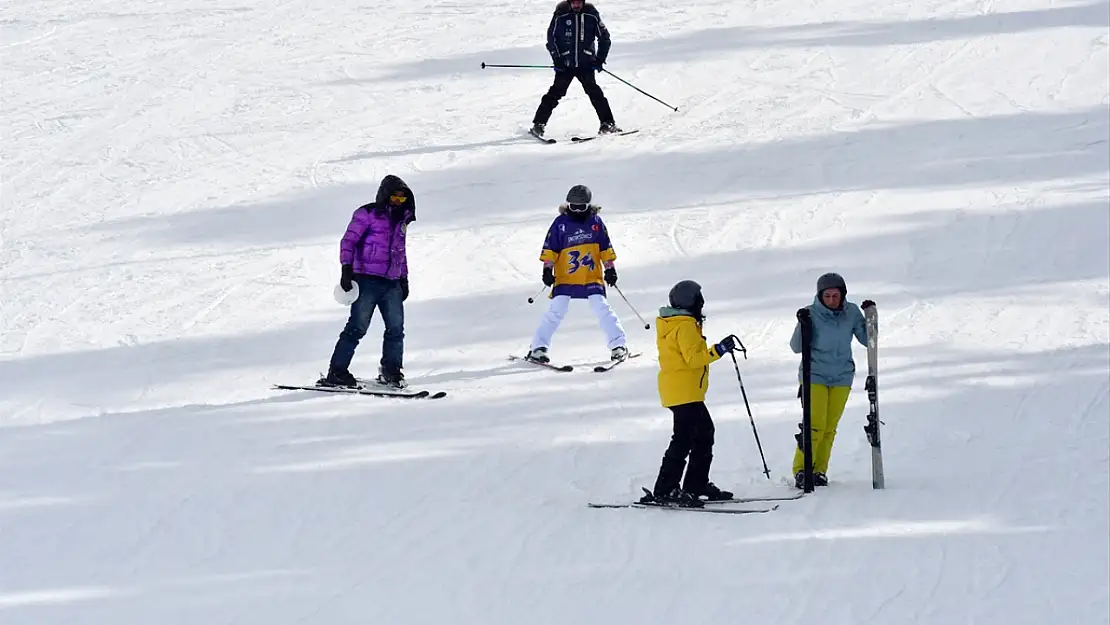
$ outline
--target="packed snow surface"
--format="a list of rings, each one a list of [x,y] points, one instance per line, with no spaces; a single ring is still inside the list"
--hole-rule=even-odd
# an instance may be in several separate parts
[[[0,4],[0,174],[0,621],[6,625],[339,624],[563,625],[754,623],[772,625],[1097,625],[1110,623],[1110,5],[1103,1],[995,0],[598,2],[615,42],[601,83],[623,127],[640,133],[574,145],[569,136],[596,133],[597,119],[577,84],[553,113],[546,146],[525,135],[551,70],[480,68],[481,63],[547,64],[544,37],[554,2],[152,0],[64,0]],[[586,507],[587,501],[626,502],[651,485],[671,432],[670,413],[658,404],[653,322],[671,284],[690,277],[704,285],[709,340],[736,333],[748,349],[738,366],[772,477],[766,479],[731,358],[711,367],[708,403],[717,427],[712,480],[743,495],[786,492],[800,411],[790,339],[796,310],[812,301],[817,276],[831,270],[846,276],[850,301],[878,301],[886,490],[871,489],[863,347],[856,346],[857,377],[833,452],[829,486],[767,514],[727,515]],[[325,367],[347,312],[332,299],[342,229],[387,172],[402,176],[416,192],[418,220],[408,230],[412,293],[406,304],[405,369],[412,385],[450,393],[444,400],[410,401],[271,390],[273,383],[313,383]],[[580,365],[569,375],[506,360],[524,351],[544,309],[538,255],[546,229],[572,184],[590,185],[615,244],[622,296],[609,292],[638,357],[601,376],[588,367],[609,357],[590,308],[575,304],[552,346],[555,361]],[[354,361],[355,374],[376,374],[382,327],[377,316]],[[678,109],[677,113],[619,81],[618,77]]]

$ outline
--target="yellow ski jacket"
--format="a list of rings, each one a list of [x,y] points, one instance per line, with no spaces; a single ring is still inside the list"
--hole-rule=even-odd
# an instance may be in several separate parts
[[[669,307],[662,307],[656,320],[658,356],[660,368],[658,375],[658,386],[661,403],[665,407],[704,401],[709,386],[708,365],[721,357],[715,349],[710,348],[701,332],[701,326],[695,318],[685,311]]]

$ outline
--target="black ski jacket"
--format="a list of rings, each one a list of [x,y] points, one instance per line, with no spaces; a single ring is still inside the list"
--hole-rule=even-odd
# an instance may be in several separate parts
[[[585,3],[581,11],[574,11],[566,0],[556,6],[547,34],[547,48],[557,68],[588,68],[605,62],[611,45],[610,35],[597,10],[591,3]]]

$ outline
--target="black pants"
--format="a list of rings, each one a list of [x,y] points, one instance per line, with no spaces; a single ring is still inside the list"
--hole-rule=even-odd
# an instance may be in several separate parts
[[[696,496],[703,493],[708,484],[715,430],[711,416],[704,402],[696,402],[670,407],[674,420],[672,439],[664,455],[653,493],[657,495],[665,495],[678,486],[685,468],[685,478],[681,489]],[[689,456],[689,467],[685,467]]]
[[[613,114],[601,88],[597,83],[594,70],[590,68],[578,68],[573,70],[556,72],[553,84],[542,98],[533,120],[533,124],[546,124],[560,100],[566,93],[570,85],[575,78],[580,82],[602,124],[614,122]]]

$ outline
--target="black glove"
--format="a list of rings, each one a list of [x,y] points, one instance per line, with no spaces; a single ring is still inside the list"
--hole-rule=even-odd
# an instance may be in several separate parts
[[[610,266],[605,269],[604,276],[604,280],[607,285],[611,287],[615,287],[617,283],[617,273],[614,266]]]
[[[599,72],[603,71],[603,68],[605,61],[604,59],[597,59],[593,62],[592,67],[595,72]]]
[[[553,274],[553,270],[551,266],[545,265],[543,269],[543,273],[542,280],[545,286],[551,287],[555,284],[555,279]]]
[[[721,356],[736,349],[736,341],[734,336],[730,335],[720,341],[715,347],[719,356]]]
[[[869,299],[863,301],[861,308],[865,310],[870,307],[874,307],[875,306],[875,302]]]
[[[407,276],[406,276],[399,279],[402,297],[402,301],[406,300],[409,294],[409,281]]]
[[[557,72],[564,72],[569,70],[570,66],[571,60],[569,56],[565,57],[557,57],[553,58],[554,70]]]
[[[340,285],[345,292],[350,292],[352,289],[353,266],[349,264],[344,264],[342,267]]]

